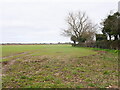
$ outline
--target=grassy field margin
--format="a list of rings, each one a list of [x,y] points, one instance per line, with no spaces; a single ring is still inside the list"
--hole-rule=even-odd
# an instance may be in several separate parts
[[[39,46],[41,45],[37,46],[19,46],[22,48],[16,47],[19,49],[16,49],[13,46],[8,52],[4,51],[4,56],[9,55],[9,52],[14,51],[13,55],[20,52],[28,52],[28,53],[16,56],[11,57],[13,58],[8,58],[8,65],[8,67],[6,63],[6,70],[8,70],[4,73],[3,80],[3,87],[6,88],[6,87],[11,88],[107,88],[105,87],[112,88],[116,88],[118,84],[118,65],[117,58],[118,60],[117,53],[114,52],[112,53],[108,51],[97,50],[93,50],[92,48],[80,47],[73,47],[69,45],[47,45]],[[8,47],[3,50],[8,50]],[[9,64],[12,62],[11,66]]]

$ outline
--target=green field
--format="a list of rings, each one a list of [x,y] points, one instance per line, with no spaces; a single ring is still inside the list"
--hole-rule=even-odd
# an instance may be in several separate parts
[[[93,49],[81,47],[73,47],[70,45],[3,45],[2,48],[2,58],[1,63],[3,63],[3,75],[2,79],[3,83],[3,88],[91,88],[95,87],[100,88],[110,87],[115,88],[118,86],[118,58],[117,53],[110,52],[104,51],[98,51]]]

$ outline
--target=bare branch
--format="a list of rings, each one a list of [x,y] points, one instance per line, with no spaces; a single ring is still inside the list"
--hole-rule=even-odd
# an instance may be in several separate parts
[[[85,11],[84,13],[80,12],[78,12],[78,14],[69,13],[66,21],[68,25],[68,29],[64,30],[63,29],[63,33],[67,35],[68,36],[75,36],[78,40],[81,36],[85,36],[86,38],[90,37],[89,38],[94,36],[92,35],[96,33],[95,30],[95,26],[97,25],[93,25],[90,21],[88,17],[88,15],[87,17]]]

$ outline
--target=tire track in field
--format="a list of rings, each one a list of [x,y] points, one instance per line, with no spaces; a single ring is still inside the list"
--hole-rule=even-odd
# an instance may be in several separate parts
[[[28,52],[23,52],[21,53],[20,53],[13,55],[2,57],[2,59],[5,59],[16,56],[24,54],[22,55],[30,53]]]
[[[5,59],[14,57],[16,58],[13,58],[15,59],[12,60],[0,62],[2,65],[1,70],[2,68],[2,73],[0,73],[0,76],[5,76],[5,72],[9,70],[11,65],[12,65],[18,60],[16,59],[20,59],[20,58],[32,55],[32,54],[29,53],[31,52],[21,52],[23,53],[19,53],[14,55],[4,57],[1,59]],[[19,56],[17,55],[25,55],[21,57],[22,56]],[[16,57],[14,56],[18,56],[19,57]]]

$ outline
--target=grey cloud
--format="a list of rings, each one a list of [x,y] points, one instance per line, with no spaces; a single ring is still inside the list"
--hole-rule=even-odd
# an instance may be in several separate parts
[[[37,2],[30,3],[29,1],[25,3],[24,2],[16,3],[4,3],[0,4],[0,8],[2,9],[2,14],[0,14],[0,19],[2,22],[2,42],[59,42],[59,41],[63,42],[70,41],[69,38],[68,38],[61,36],[60,35],[61,28],[66,28],[65,18],[67,17],[68,12],[74,11],[72,12],[82,11],[86,11],[86,12],[93,22],[98,23],[98,25],[101,21],[101,19],[104,19],[106,15],[111,11],[109,10],[117,10],[117,2],[101,2],[103,3],[95,2],[87,3],[87,1],[83,3],[76,1],[78,2],[63,2],[65,1],[59,2],[49,2],[51,1],[45,2],[41,2],[35,3]]]

